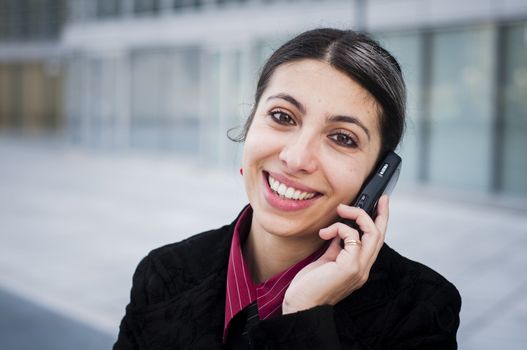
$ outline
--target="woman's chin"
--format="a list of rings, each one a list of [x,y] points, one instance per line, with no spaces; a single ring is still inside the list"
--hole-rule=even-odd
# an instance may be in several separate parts
[[[280,212],[265,210],[254,213],[253,220],[257,221],[259,226],[267,233],[271,234],[274,236],[285,238],[303,238],[315,236],[318,237],[318,232],[320,228],[317,224],[321,220],[312,220],[314,219],[312,215],[299,215],[299,212],[292,216],[290,212]]]

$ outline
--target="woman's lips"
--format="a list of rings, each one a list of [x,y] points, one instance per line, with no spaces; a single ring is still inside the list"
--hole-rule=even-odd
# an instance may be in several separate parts
[[[269,176],[270,174],[264,171],[262,174],[262,178],[264,185],[264,197],[271,206],[277,209],[285,211],[294,211],[304,209],[314,204],[321,194],[312,190],[312,189],[289,180],[285,183],[279,180],[284,180],[284,176],[270,175],[281,183],[292,187],[299,191],[307,192],[313,195],[311,199],[294,199],[279,195],[276,191],[271,188],[269,182]]]
[[[309,192],[316,193],[318,192],[314,189],[292,180],[283,175],[279,174],[280,173],[268,172],[264,171],[265,176],[269,175],[275,179],[282,183],[286,186],[295,188],[296,189],[305,192]]]

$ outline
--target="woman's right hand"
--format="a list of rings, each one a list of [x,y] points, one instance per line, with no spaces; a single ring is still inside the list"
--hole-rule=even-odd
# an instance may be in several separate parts
[[[357,230],[339,222],[333,224],[326,228],[320,230],[319,235],[323,240],[333,240],[325,253],[317,260],[303,268],[295,277],[286,291],[282,307],[283,314],[286,314],[308,309],[320,305],[334,305],[364,285],[368,279],[371,268],[384,242],[389,213],[388,196],[383,195],[378,202],[377,215],[375,221],[362,209],[342,204],[338,206],[337,212],[340,217],[355,221],[363,234],[361,238]],[[349,242],[342,246],[340,241]]]

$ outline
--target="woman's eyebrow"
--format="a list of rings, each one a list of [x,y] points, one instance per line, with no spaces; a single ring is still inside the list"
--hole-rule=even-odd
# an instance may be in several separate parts
[[[353,116],[346,116],[336,115],[338,116],[333,116],[328,119],[328,121],[333,122],[345,122],[354,124],[360,127],[366,134],[369,140],[371,139],[369,129],[357,118]]]
[[[268,101],[272,99],[282,99],[290,103],[296,107],[302,114],[305,114],[305,108],[302,103],[301,103],[292,96],[288,94],[284,93],[279,93],[268,97],[267,100]]]

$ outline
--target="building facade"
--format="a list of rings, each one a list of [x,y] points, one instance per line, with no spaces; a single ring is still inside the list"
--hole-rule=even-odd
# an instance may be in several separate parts
[[[0,64],[0,123],[9,128],[50,123],[62,131],[68,142],[94,148],[167,150],[193,156],[211,165],[239,165],[240,148],[226,138],[226,130],[243,124],[244,117],[249,113],[259,68],[270,52],[286,39],[305,29],[323,26],[363,29],[373,33],[400,60],[409,90],[407,131],[400,150],[404,160],[403,183],[456,192],[526,198],[527,146],[527,3],[522,0],[317,0],[71,0],[66,2],[67,18],[56,41],[58,58],[29,63],[22,74],[17,62]],[[39,96],[40,92],[56,97],[29,97],[30,104],[11,105],[22,95]],[[0,33],[14,33],[5,20]],[[55,102],[40,106],[40,100]]]
[[[63,63],[64,55],[59,46],[59,35],[66,16],[65,1],[57,0],[31,1],[27,0],[0,0],[0,130],[8,130],[13,133],[20,133],[25,135],[56,130],[62,127],[64,121],[63,108],[63,89],[62,85],[64,80]]]

